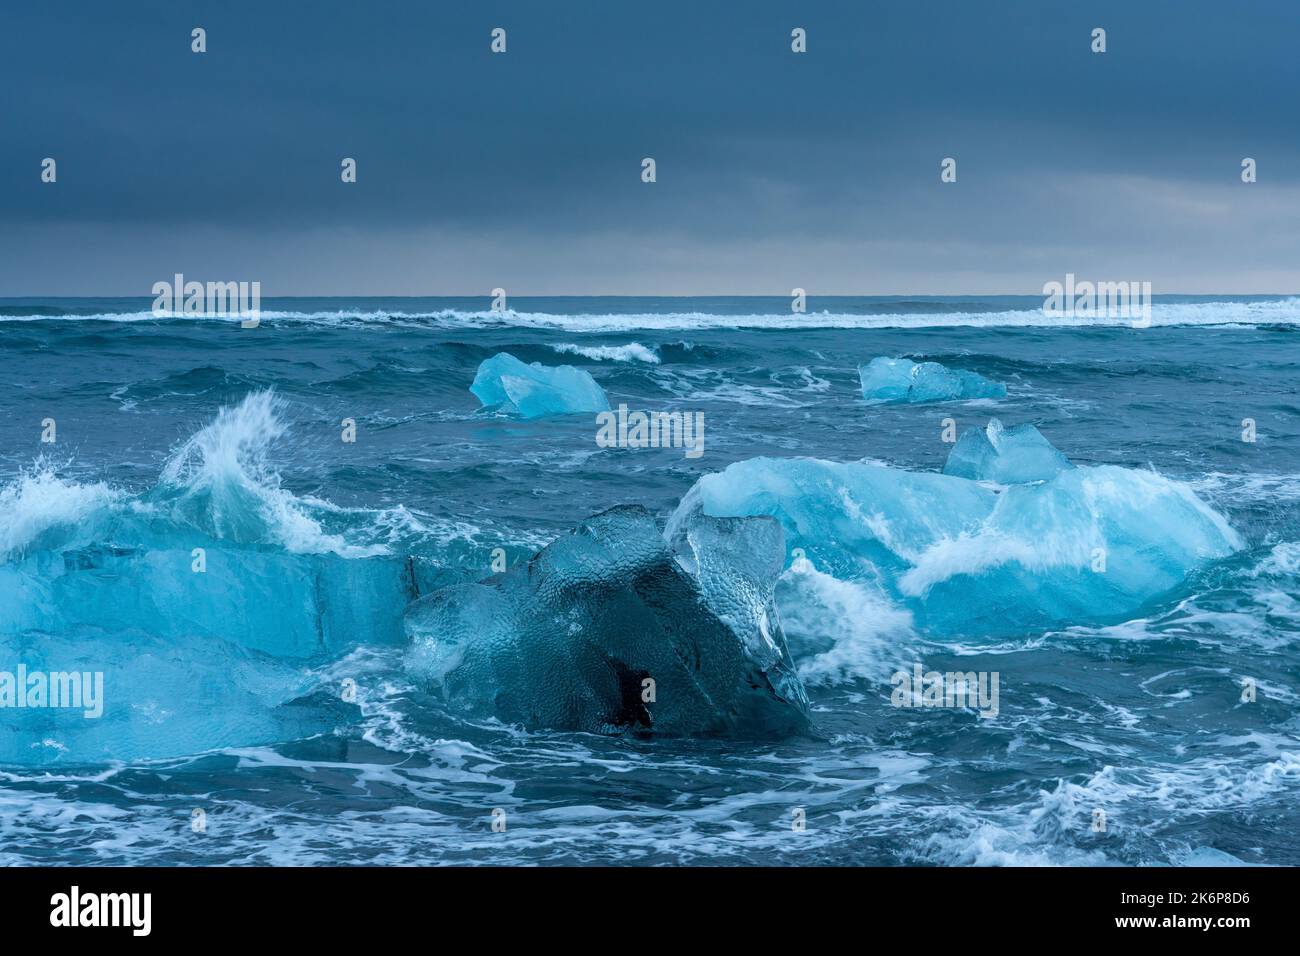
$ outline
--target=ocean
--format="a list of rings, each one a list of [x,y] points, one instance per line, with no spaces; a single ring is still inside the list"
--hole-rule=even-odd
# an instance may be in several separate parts
[[[810,297],[802,315],[784,298],[511,298],[500,313],[483,298],[264,299],[258,328],[219,318],[153,316],[150,299],[0,299],[0,671],[103,673],[102,716],[48,707],[0,707],[0,862],[56,864],[600,864],[1075,865],[1300,864],[1300,297],[1156,296],[1148,329],[1120,319],[1045,317],[1040,297]],[[774,595],[791,660],[808,697],[809,728],[781,735],[608,733],[530,725],[457,704],[413,662],[403,613],[413,600],[515,567],[592,515],[620,505],[642,505],[663,529],[702,478],[716,506],[781,518],[788,553]],[[615,408],[703,413],[703,450],[601,446],[591,413],[522,418],[483,408],[469,388],[481,363],[497,354],[589,372]],[[937,481],[958,435],[991,421],[1034,426],[1076,468],[1043,488]],[[940,363],[1005,385],[1005,397],[879,405],[864,401],[857,369],[879,356]],[[924,671],[997,674],[998,708],[898,706],[894,674]],[[973,500],[1024,505],[998,525],[963,510]],[[1116,543],[1110,570],[1096,576],[1090,534]],[[791,459],[864,464],[794,473]]]

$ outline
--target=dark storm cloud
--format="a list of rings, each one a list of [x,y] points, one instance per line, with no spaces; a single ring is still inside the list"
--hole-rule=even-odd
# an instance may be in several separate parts
[[[1028,2],[798,3],[49,2],[5,11],[0,56],[7,94],[0,165],[0,294],[133,292],[183,258],[193,270],[258,269],[278,292],[462,292],[503,271],[531,291],[760,292],[787,284],[786,272],[840,291],[963,291],[952,284],[1035,292],[1047,270],[1140,267],[1161,282],[1218,281],[1217,292],[1297,288],[1300,71],[1293,49],[1300,9],[1294,2]],[[1246,188],[1238,178],[1243,155],[1260,160],[1260,182]],[[492,26],[508,29],[509,52],[495,57],[487,49]],[[958,183],[938,183],[939,160],[958,158]],[[38,182],[42,157],[58,158],[58,184]],[[339,161],[356,157],[360,182],[340,184]],[[791,27],[808,29],[809,53],[790,53]],[[1089,52],[1091,27],[1107,28],[1108,53]],[[209,53],[190,53],[191,27],[207,29]],[[640,183],[641,157],[656,157],[659,182]]]

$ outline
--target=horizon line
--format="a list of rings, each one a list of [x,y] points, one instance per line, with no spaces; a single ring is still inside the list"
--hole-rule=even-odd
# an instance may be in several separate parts
[[[654,298],[667,299],[791,299],[791,293],[714,293],[692,294],[670,293],[547,293],[507,292],[507,299],[607,299],[615,298],[644,299]],[[846,299],[850,298],[877,299],[921,298],[948,299],[971,298],[1041,298],[1045,292],[994,292],[950,293],[916,292],[894,293],[814,293],[805,291],[806,299]],[[394,293],[300,293],[263,295],[262,299],[374,299],[379,298],[402,299],[493,299],[492,292],[469,293],[430,293],[424,294]],[[152,299],[158,296],[151,294],[23,294],[19,295],[0,295],[0,302],[17,299]],[[1154,298],[1169,296],[1197,296],[1300,298],[1300,292],[1172,292],[1152,292]]]

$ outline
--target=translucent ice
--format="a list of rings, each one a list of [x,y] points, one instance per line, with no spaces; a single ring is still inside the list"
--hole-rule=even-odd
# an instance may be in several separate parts
[[[509,353],[501,352],[480,364],[470,390],[484,405],[524,418],[534,418],[542,416],[606,411],[610,408],[606,395],[588,372],[567,365],[552,367],[536,363],[526,364]]]
[[[159,638],[137,630],[117,631],[88,626],[58,634],[34,634],[0,638],[6,664],[0,668],[0,700],[10,698],[0,710],[0,764],[74,765],[186,755],[221,747],[267,743],[325,733],[356,716],[356,707],[340,701],[336,685],[322,688],[320,679],[284,661],[212,637]],[[33,674],[46,681],[49,706],[32,706]],[[16,706],[13,699],[22,686],[9,680],[26,674],[26,706]],[[79,706],[55,706],[54,685],[58,684],[62,701],[77,700]]]
[[[406,626],[412,642],[407,664],[412,673],[439,689],[454,708],[528,726],[610,733],[628,730],[663,734],[766,736],[798,732],[808,727],[807,700],[790,660],[771,594],[784,559],[781,528],[769,519],[714,519],[702,516],[680,526],[673,551],[647,511],[639,506],[623,506],[595,515],[539,552],[527,563],[479,583],[450,586],[417,601],[407,609]]]
[[[1005,397],[1006,389],[1004,385],[989,380],[973,372],[948,368],[936,362],[915,363],[907,359],[878,357],[859,369],[862,392],[865,399],[873,404],[913,403]]]
[[[105,485],[70,482],[42,464],[0,486],[0,763],[66,764],[179,756],[218,747],[258,744],[324,732],[356,716],[356,706],[340,702],[336,686],[321,692],[318,669],[359,644],[405,643],[401,611],[417,591],[414,563],[359,533],[354,516],[321,501],[298,498],[285,489],[265,456],[272,440],[283,431],[272,395],[262,391],[223,411],[175,451],[156,486],[137,496]],[[102,714],[87,718],[85,709],[4,705],[20,665],[28,672],[100,675]]]
[[[990,421],[985,430],[969,429],[962,434],[950,453],[943,470],[944,474],[1005,484],[1032,482],[1050,479],[1060,472],[1074,467],[1032,424],[1024,424],[1006,429],[996,417]]]
[[[270,392],[257,392],[219,414],[173,452],[157,485],[140,495],[127,495],[100,484],[84,485],[62,479],[47,468],[37,468],[0,488],[0,646],[27,633],[77,633],[83,628],[175,639],[198,637],[224,641],[281,658],[311,659],[336,654],[359,642],[399,643],[402,639],[401,610],[416,590],[411,562],[380,545],[357,543],[321,525],[330,515],[327,503],[312,504],[289,493],[267,461],[269,446],[283,430]]]
[[[1070,468],[1039,484],[1014,485],[999,491],[958,476],[910,472],[874,464],[759,458],[739,462],[697,481],[669,522],[669,532],[703,514],[717,516],[771,515],[783,524],[788,548],[800,548],[815,567],[840,579],[874,580],[915,615],[918,626],[941,632],[1003,634],[1059,623],[1102,622],[1119,619],[1179,585],[1190,572],[1241,547],[1241,540],[1225,520],[1182,484],[1151,472],[1111,466]]]

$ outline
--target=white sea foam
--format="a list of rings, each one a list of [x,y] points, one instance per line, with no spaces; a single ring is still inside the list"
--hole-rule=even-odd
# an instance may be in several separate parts
[[[600,361],[640,362],[658,365],[660,361],[659,355],[652,349],[633,341],[625,345],[615,346],[582,346],[570,343],[559,344],[551,347],[556,351],[565,354],[575,354]]]
[[[1254,575],[1300,575],[1300,542],[1282,542],[1272,548],[1270,553],[1259,565],[1254,571]]]
[[[54,527],[78,523],[98,509],[119,499],[120,495],[103,483],[82,484],[56,476],[53,466],[45,462],[38,462],[34,467],[0,488],[0,554],[8,554],[23,549],[44,532]]]
[[[193,434],[170,456],[161,473],[162,484],[179,489],[183,500],[199,503],[201,520],[215,536],[255,543],[267,538],[294,553],[333,552],[348,558],[389,553],[384,545],[352,545],[340,535],[326,533],[302,501],[281,486],[279,474],[268,464],[267,454],[273,442],[286,430],[277,413],[278,401],[270,390],[249,393],[237,406],[221,408],[214,420]]]
[[[682,330],[748,328],[782,329],[821,328],[855,329],[972,327],[985,328],[1014,327],[1132,327],[1131,319],[1100,316],[1053,316],[1036,307],[992,312],[961,312],[862,314],[822,312],[727,315],[699,312],[571,315],[540,312],[436,310],[421,312],[374,310],[294,311],[261,310],[262,322],[286,321],[328,325],[411,324],[458,328],[505,326],[558,329],[572,332],[613,333],[640,330]],[[1152,307],[1152,326],[1225,326],[1300,325],[1300,297],[1251,301],[1159,302]],[[86,321],[141,322],[169,319],[188,321],[233,321],[228,318],[172,314],[157,316],[148,311],[77,316],[20,315],[0,316],[0,321]]]
[[[802,679],[810,685],[840,683],[857,679],[887,681],[891,671],[912,659],[905,649],[915,637],[911,613],[891,603],[876,587],[866,581],[844,581],[810,566],[800,571],[788,570],[780,582],[778,598],[783,624]]]

